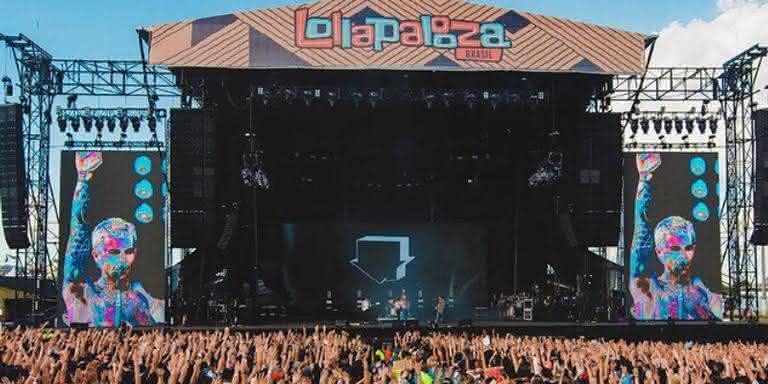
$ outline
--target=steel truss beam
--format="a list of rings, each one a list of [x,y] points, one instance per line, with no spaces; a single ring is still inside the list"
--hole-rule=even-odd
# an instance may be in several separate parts
[[[12,52],[16,65],[20,94],[19,101],[25,112],[23,129],[25,149],[25,163],[27,175],[27,204],[30,214],[29,222],[31,247],[18,252],[17,263],[19,276],[35,278],[33,297],[33,313],[40,313],[40,305],[42,298],[41,279],[56,279],[54,265],[58,265],[58,257],[51,257],[51,251],[57,252],[58,235],[49,230],[48,203],[56,203],[50,183],[49,165],[50,157],[50,128],[55,97],[59,95],[138,97],[146,97],[148,101],[148,110],[153,112],[156,100],[160,97],[179,97],[181,93],[171,72],[166,68],[147,65],[142,61],[104,60],[56,60],[47,52],[23,34],[7,35],[0,33],[0,39]]]
[[[712,67],[648,68],[645,75],[621,75],[614,78],[611,88],[606,90],[603,97],[615,101],[633,102],[634,108],[642,101],[667,103],[696,102],[704,104],[719,103],[721,118],[725,123],[726,141],[725,145],[727,185],[725,199],[721,208],[721,227],[724,232],[722,262],[727,263],[728,273],[729,315],[731,319],[743,319],[747,313],[758,313],[758,282],[757,257],[754,246],[748,242],[754,228],[753,217],[754,212],[753,189],[755,171],[754,154],[754,125],[752,114],[756,106],[754,96],[758,91],[755,87],[756,78],[763,58],[768,54],[768,47],[755,45],[726,62],[722,67]]]

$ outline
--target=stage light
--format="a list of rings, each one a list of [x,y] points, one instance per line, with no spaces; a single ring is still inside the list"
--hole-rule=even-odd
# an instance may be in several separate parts
[[[644,134],[648,134],[650,130],[650,124],[648,119],[644,117],[640,120],[640,126],[641,130]]]
[[[363,98],[363,94],[361,92],[357,91],[356,91],[352,93],[352,99],[353,103],[356,108],[360,106],[360,102],[361,102]]]
[[[67,124],[67,120],[61,115],[60,114],[57,118],[57,122],[61,133],[64,133],[66,130]]]
[[[663,128],[662,121],[658,119],[654,119],[653,122],[654,128],[654,132],[655,130],[656,134],[661,134],[663,130]]]
[[[466,93],[465,94],[465,101],[469,109],[473,109],[477,103],[478,98],[476,94],[472,92],[468,92]]]
[[[92,131],[93,125],[93,121],[91,117],[86,116],[82,116],[82,123],[84,128],[86,132],[90,133]]]
[[[376,91],[370,91],[368,95],[369,104],[370,104],[372,108],[376,108],[376,106],[378,102],[381,98],[382,96],[380,92]]]
[[[338,101],[338,95],[336,92],[330,91],[329,91],[327,95],[329,105],[333,108],[336,104]]]
[[[673,127],[673,123],[671,119],[667,117],[665,117],[663,122],[664,124],[664,132],[668,135],[670,135],[672,133]]]
[[[630,129],[634,137],[635,134],[636,135],[639,129],[639,121],[636,119],[632,118],[630,121]]]
[[[501,95],[497,93],[494,93],[490,94],[489,98],[491,105],[492,109],[495,110],[498,106],[501,100]]]
[[[95,120],[95,126],[98,133],[100,134],[103,132],[104,126],[104,119],[100,117],[97,117],[93,120]]]
[[[76,132],[79,132],[80,124],[80,119],[76,117],[74,117],[70,119],[70,125],[72,129]]]
[[[676,116],[674,120],[674,126],[675,132],[679,135],[681,135],[683,133],[684,129],[683,120],[678,116]]]
[[[5,97],[9,97],[13,96],[13,85],[11,80],[8,76],[4,76],[2,79],[2,83],[4,84],[5,92]]]
[[[115,131],[116,127],[116,122],[115,118],[111,117],[108,117],[107,120],[107,127],[109,132],[111,133]]]
[[[694,131],[695,120],[691,117],[689,115],[686,120],[686,130],[689,135],[693,133]]]
[[[304,90],[303,92],[303,96],[305,104],[308,107],[312,104],[313,96],[314,98],[312,90]]]
[[[716,117],[711,117],[709,121],[709,129],[712,135],[715,135],[717,132],[719,121]]]
[[[707,123],[705,119],[703,118],[697,118],[696,121],[698,132],[703,135],[704,134],[706,133],[707,125]]]
[[[150,116],[147,121],[148,127],[151,133],[152,131],[152,133],[156,132],[157,122],[155,117],[154,116]]]
[[[435,95],[431,94],[425,94],[423,98],[425,103],[428,110],[430,110],[434,104],[435,100]]]
[[[127,132],[129,121],[128,117],[124,114],[122,114],[119,119],[119,125],[122,133],[123,133]]]
[[[137,116],[131,116],[130,119],[131,125],[135,133],[138,133],[140,129],[141,121],[141,119]]]
[[[451,100],[454,96],[453,94],[449,92],[445,92],[444,94],[443,92],[442,99],[443,103],[446,109],[449,109],[451,104]]]
[[[76,108],[77,95],[69,95],[67,98],[67,107],[68,109],[72,109]]]

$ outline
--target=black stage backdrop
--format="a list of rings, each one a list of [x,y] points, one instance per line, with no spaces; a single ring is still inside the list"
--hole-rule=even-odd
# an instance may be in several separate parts
[[[719,212],[719,168],[718,155],[714,153],[660,153],[661,164],[653,174],[651,181],[651,194],[646,217],[651,236],[658,223],[668,217],[678,216],[692,223],[695,231],[695,253],[690,265],[691,275],[699,278],[710,291],[719,293],[721,289],[720,239]],[[631,260],[632,245],[639,176],[636,153],[626,153],[624,159],[624,234],[625,264],[630,277],[628,281],[632,285],[633,266]],[[645,267],[647,276],[657,276],[663,272],[663,267],[654,252]],[[644,320],[657,320],[657,318],[645,318],[641,316],[634,317]]]
[[[397,297],[405,288],[414,315],[423,317],[432,314],[433,302],[437,295],[454,299],[455,307],[453,316],[470,311],[471,307],[486,300],[485,278],[487,245],[486,229],[481,225],[467,224],[360,224],[304,223],[300,224],[283,224],[282,229],[282,243],[286,257],[286,286],[296,307],[308,309],[314,308],[326,298],[327,291],[331,291],[336,305],[353,303],[359,293],[373,302],[385,303],[389,297]],[[419,296],[423,299],[423,313],[418,313]],[[380,307],[374,310],[377,315],[384,309]]]
[[[121,218],[135,225],[137,233],[137,251],[135,260],[129,275],[132,282],[139,282],[154,299],[164,300],[166,294],[165,277],[165,210],[164,199],[168,189],[164,184],[165,169],[160,152],[106,151],[102,153],[103,162],[94,173],[90,181],[90,203],[86,210],[85,219],[89,231],[99,223],[108,218]],[[70,219],[73,201],[73,193],[77,180],[77,171],[75,165],[75,151],[64,151],[61,158],[60,209],[61,224],[60,231],[60,282],[64,266],[64,258],[70,231]],[[136,185],[144,180],[148,181],[151,186],[151,198],[139,198],[135,192]],[[152,209],[150,222],[142,223],[136,218],[137,210],[143,203]],[[92,257],[88,257],[86,263],[86,270],[92,281],[99,279],[99,270]],[[151,167],[148,174],[141,176],[135,167],[138,158],[148,159]],[[59,303],[60,314],[64,312],[64,303],[60,298]]]

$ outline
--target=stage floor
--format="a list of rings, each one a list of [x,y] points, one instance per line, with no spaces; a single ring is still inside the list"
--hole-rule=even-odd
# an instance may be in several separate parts
[[[768,342],[768,324],[732,322],[678,322],[674,323],[660,322],[577,323],[559,322],[490,321],[484,320],[460,325],[456,322],[441,324],[438,330],[442,332],[465,332],[470,333],[487,332],[506,333],[524,336],[542,336],[604,338],[634,340],[698,341],[705,342],[712,342],[733,340],[760,341]],[[430,323],[425,321],[404,323],[400,322],[379,322],[362,323],[326,322],[291,322],[254,325],[236,325],[230,326],[231,331],[252,332],[263,332],[268,331],[313,329],[317,326],[325,326],[329,329],[340,329],[351,333],[374,337],[391,337],[396,332],[402,332],[406,329],[417,329],[424,332],[435,331]],[[207,331],[223,329],[224,325],[216,326],[183,326],[171,328],[183,331]]]

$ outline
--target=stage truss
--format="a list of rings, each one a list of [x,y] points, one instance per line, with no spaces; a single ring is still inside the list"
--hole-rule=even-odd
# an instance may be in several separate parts
[[[758,274],[755,247],[748,242],[753,229],[754,129],[752,114],[756,105],[754,101],[756,76],[763,58],[768,54],[768,47],[755,45],[727,62],[721,67],[682,67],[648,68],[643,75],[616,75],[610,85],[595,96],[604,109],[613,101],[632,102],[632,110],[637,110],[642,102],[719,104],[726,131],[726,152],[727,192],[721,208],[721,225],[725,232],[722,259],[728,266],[728,292],[735,311],[731,311],[731,319],[740,318],[747,310],[758,311]],[[17,258],[23,277],[31,277],[38,281],[48,276],[59,259],[50,255],[49,244],[56,250],[58,235],[49,230],[48,207],[55,202],[50,183],[50,128],[55,97],[61,95],[145,97],[151,109],[159,97],[180,98],[182,106],[190,107],[194,98],[204,98],[201,89],[189,87],[180,88],[172,71],[167,68],[146,64],[141,36],[139,40],[142,60],[57,60],[25,35],[0,35],[0,39],[14,52],[21,94],[19,100],[25,109],[24,129],[25,157],[27,176],[27,203],[30,213],[31,247],[20,252]],[[42,295],[39,284],[35,284],[34,309],[38,310]],[[424,91],[413,99],[424,100]],[[338,97],[345,92],[339,89]],[[442,90],[435,90],[438,96]]]
[[[43,300],[42,281],[48,279],[55,280],[59,235],[50,227],[58,228],[58,212],[53,218],[49,216],[49,207],[56,208],[49,172],[52,110],[56,96],[62,95],[114,97],[138,97],[147,98],[148,106],[152,108],[159,97],[176,97],[181,96],[173,75],[168,69],[148,65],[142,60],[65,60],[55,59],[47,52],[23,34],[7,35],[0,33],[0,39],[10,50],[15,61],[18,78],[17,86],[20,90],[19,102],[24,112],[23,129],[27,180],[26,191],[26,202],[29,212],[29,223],[30,248],[17,251],[16,264],[17,276],[34,279],[35,283],[32,294],[33,314],[42,315],[41,301]]]
[[[611,87],[604,92],[601,101],[603,105],[618,101],[631,103],[631,111],[642,113],[642,102],[660,103],[667,107],[678,105],[689,107],[694,102],[711,108],[718,104],[720,108],[720,119],[724,121],[725,135],[726,193],[720,209],[723,238],[721,262],[727,265],[727,288],[732,310],[728,312],[731,320],[743,320],[748,313],[759,313],[758,291],[759,287],[756,247],[749,242],[754,228],[754,209],[753,194],[755,170],[754,154],[755,148],[755,129],[752,115],[757,105],[754,98],[757,93],[756,80],[763,58],[768,55],[768,47],[755,45],[736,56],[719,67],[683,67],[649,68],[641,75],[616,76]]]

